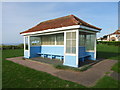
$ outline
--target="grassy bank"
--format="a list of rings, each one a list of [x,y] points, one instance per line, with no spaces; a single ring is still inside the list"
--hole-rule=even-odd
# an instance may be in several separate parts
[[[120,73],[120,63],[119,62],[117,63],[113,66],[111,70],[115,71],[116,72]]]
[[[46,73],[39,71],[34,70],[24,66],[14,63],[10,61],[5,60],[5,58],[15,57],[19,56],[23,56],[23,49],[17,49],[13,50],[3,50],[3,69],[2,73],[3,71],[2,78],[3,88],[84,88],[86,87],[69,81],[63,80]],[[104,46],[100,45],[98,45],[97,48],[98,57],[112,59],[112,58],[117,59],[117,55],[112,54],[114,55],[113,56],[108,54],[105,54],[109,56],[107,56],[103,55],[107,52],[110,53],[114,52],[112,53],[119,53],[115,50],[117,50],[117,47],[107,46],[105,44],[105,49]],[[114,80],[110,77],[107,76],[106,78],[106,76],[104,77],[98,81],[96,85],[95,84],[94,88],[117,88],[118,86],[118,81]],[[112,50],[109,50],[110,48]],[[109,49],[107,49],[108,47]],[[104,53],[101,53],[102,52]]]
[[[118,60],[118,63],[113,66],[112,69],[114,71],[120,73],[120,66],[119,68],[120,64],[119,66],[120,54],[120,47],[116,46],[109,45],[103,44],[98,44],[97,47],[97,58],[103,58],[107,59]]]
[[[97,58],[102,58],[116,60],[120,60],[120,50],[119,52],[120,48],[120,47],[116,46],[109,45],[103,44],[98,44],[97,47]]]
[[[3,79],[2,77],[3,88],[84,88],[84,86],[68,81],[60,79],[44,72],[37,71],[21,65],[14,63],[10,61],[5,60],[5,58],[12,57],[23,56],[23,50],[21,49],[17,49],[15,50],[4,50],[3,53]]]
[[[103,78],[99,80],[95,86],[92,88],[118,88],[119,84],[120,86],[120,80],[118,84],[118,81],[117,81],[112,78],[108,76],[104,76]]]

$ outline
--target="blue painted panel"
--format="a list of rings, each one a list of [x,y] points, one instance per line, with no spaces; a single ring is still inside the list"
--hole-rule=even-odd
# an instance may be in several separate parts
[[[83,59],[95,60],[96,60],[94,57],[94,52],[86,52],[86,48],[85,47],[81,47],[80,45],[79,50],[79,57],[87,55],[91,55],[90,56],[89,58],[85,58]]]
[[[86,48],[81,46],[79,48],[79,57],[87,55],[86,54]]]
[[[24,58],[29,58],[28,53],[30,52],[26,50],[24,52]]]
[[[94,52],[86,52],[87,55],[91,55],[91,57],[89,57],[89,60],[96,60],[94,57]]]
[[[64,56],[64,46],[42,46],[41,49],[41,53],[47,53],[51,54],[60,55]]]
[[[40,55],[37,54],[37,53],[43,53],[44,54],[45,53],[45,54],[48,54],[49,53],[49,54],[53,54],[54,55],[55,54],[55,55],[61,55],[64,56],[64,47],[63,46],[32,46],[32,47],[30,47],[30,58],[33,58],[33,57],[39,57]],[[59,59],[60,57],[55,57]],[[52,58],[49,55],[48,57]],[[41,55],[42,56],[42,55]]]
[[[41,52],[41,46],[34,46],[30,47],[30,58],[37,57],[41,56],[37,54],[37,53]]]
[[[63,58],[65,58],[63,65],[74,67],[78,67],[76,64],[76,56],[70,56],[67,55]]]

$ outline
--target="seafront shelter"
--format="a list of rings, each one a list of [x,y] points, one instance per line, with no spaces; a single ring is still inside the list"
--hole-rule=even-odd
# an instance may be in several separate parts
[[[100,32],[101,30],[101,28],[99,28],[90,24],[89,24],[86,22],[73,15],[70,15],[66,16],[54,19],[41,22],[37,25],[27,30],[20,33],[24,38],[24,58],[29,58],[40,57],[53,59],[58,59],[63,61],[63,65],[74,67],[80,67],[80,61],[84,62],[86,60],[96,60],[96,33]]]

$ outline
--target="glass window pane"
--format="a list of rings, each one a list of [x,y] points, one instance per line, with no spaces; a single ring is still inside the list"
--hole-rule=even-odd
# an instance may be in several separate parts
[[[55,35],[52,35],[49,37],[50,41],[50,45],[55,45]]]
[[[94,50],[94,46],[95,40],[95,35],[93,34],[91,34],[91,50]]]
[[[52,36],[48,35],[50,36],[46,36],[46,45],[51,45],[51,40]]]
[[[80,34],[79,37],[79,46],[85,46],[86,41],[85,38],[86,36],[84,34]]]
[[[49,37],[45,36],[42,36],[41,40],[42,38],[42,45],[47,45],[49,40],[46,39]]]
[[[30,45],[32,46],[36,45],[34,46],[38,46],[41,45],[41,41],[40,37],[30,37]]]
[[[42,36],[42,45],[55,45],[55,35],[44,35],[46,36]]]
[[[67,32],[66,35],[66,39],[71,39],[72,37],[71,32]]]
[[[66,43],[66,53],[71,53],[71,40],[67,40]]]
[[[90,41],[91,43],[90,39],[90,35],[87,35],[86,38],[86,49],[89,50],[90,50],[90,46],[91,45]]]
[[[95,37],[95,34],[90,34],[86,36],[86,49],[89,50],[94,50]]]
[[[73,54],[77,53],[76,52],[76,32],[67,32],[66,35],[66,39],[67,37],[66,42],[66,53]]]
[[[28,37],[25,37],[25,50],[28,50]]]
[[[76,39],[76,32],[72,32],[72,39]]]
[[[59,45],[64,45],[64,34],[57,34],[56,37],[56,44]]]
[[[72,40],[72,53],[75,54],[76,52],[76,40]]]

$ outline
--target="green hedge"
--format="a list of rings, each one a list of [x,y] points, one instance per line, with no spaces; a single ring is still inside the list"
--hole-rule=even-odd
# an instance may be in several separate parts
[[[120,46],[120,41],[97,41],[97,44],[104,44],[111,45]]]
[[[10,49],[23,49],[24,48],[24,44],[20,44],[18,45],[1,45],[0,48],[1,49],[5,50]]]

